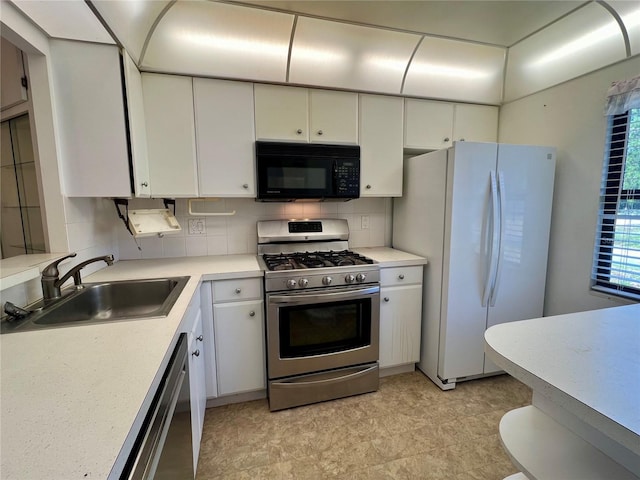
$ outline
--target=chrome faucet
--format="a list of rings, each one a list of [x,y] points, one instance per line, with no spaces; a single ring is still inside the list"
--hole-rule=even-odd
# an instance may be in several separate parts
[[[82,284],[80,270],[89,264],[98,261],[103,261],[112,266],[114,259],[113,255],[109,255],[97,257],[87,260],[77,265],[67,272],[62,278],[58,278],[59,276],[58,264],[64,260],[70,258],[75,257],[77,253],[72,253],[62,258],[57,260],[49,265],[42,271],[41,280],[43,295],[45,301],[61,298],[61,287],[69,278],[73,276],[75,286],[81,288]]]

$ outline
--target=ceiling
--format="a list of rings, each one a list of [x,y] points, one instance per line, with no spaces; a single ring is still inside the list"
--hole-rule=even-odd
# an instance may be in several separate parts
[[[446,0],[442,1],[422,0],[406,1],[402,0],[382,1],[326,1],[322,0],[298,1],[241,0],[233,3],[249,5],[329,19],[338,20],[407,31],[472,41],[508,47],[546,26],[587,2],[574,0],[569,1],[519,0],[514,1],[502,0],[491,1],[473,0]]]
[[[310,0],[306,1],[244,0],[234,1],[188,0],[11,0],[20,10],[51,37],[122,45],[141,71],[299,85],[497,105],[543,89],[640,53],[640,2],[623,0],[589,1],[470,0],[420,1],[387,0],[361,1]]]

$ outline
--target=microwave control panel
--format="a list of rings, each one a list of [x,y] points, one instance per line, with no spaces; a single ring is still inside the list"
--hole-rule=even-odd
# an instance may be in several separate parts
[[[338,159],[335,164],[335,184],[337,196],[342,197],[358,197],[360,190],[359,180],[360,176],[360,163],[359,159],[351,159],[347,160],[343,159]]]

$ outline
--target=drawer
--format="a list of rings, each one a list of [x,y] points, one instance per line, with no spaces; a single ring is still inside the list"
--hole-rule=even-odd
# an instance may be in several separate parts
[[[213,281],[212,286],[213,303],[232,301],[237,301],[255,299],[262,299],[262,278],[250,278],[248,279],[240,279]]]
[[[423,279],[423,266],[411,266],[409,267],[405,267],[383,268],[380,270],[381,286],[397,286],[422,283]]]

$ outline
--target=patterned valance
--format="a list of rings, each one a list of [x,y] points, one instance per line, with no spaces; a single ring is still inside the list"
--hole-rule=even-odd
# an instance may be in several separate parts
[[[614,82],[607,92],[605,115],[614,115],[623,113],[633,108],[640,108],[640,76],[631,79]]]

